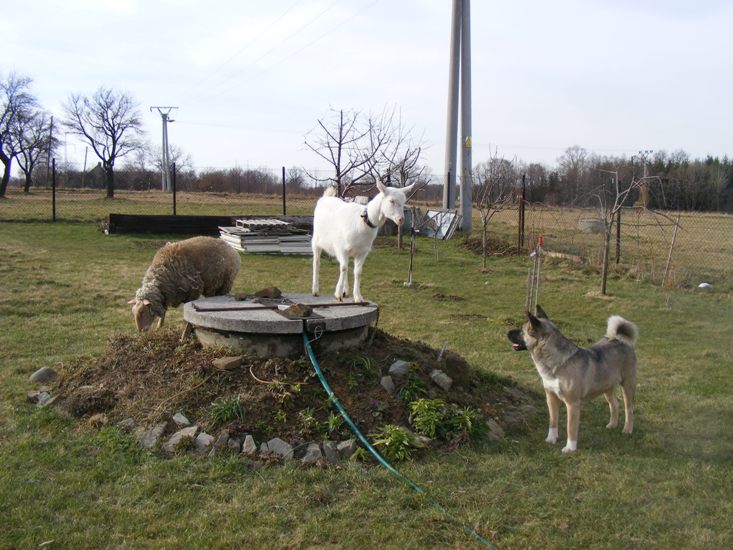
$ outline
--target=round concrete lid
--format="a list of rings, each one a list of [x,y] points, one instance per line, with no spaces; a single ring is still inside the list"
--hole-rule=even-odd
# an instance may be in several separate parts
[[[230,332],[265,334],[292,334],[301,333],[303,329],[303,319],[290,319],[280,313],[293,304],[304,304],[313,308],[313,315],[305,319],[308,332],[323,330],[328,332],[352,329],[368,325],[376,321],[378,317],[378,305],[371,302],[355,304],[351,302],[336,302],[335,300],[303,294],[284,293],[280,299],[257,302],[253,300],[238,300],[231,296],[219,296],[200,299],[184,304],[183,319],[195,326]]]

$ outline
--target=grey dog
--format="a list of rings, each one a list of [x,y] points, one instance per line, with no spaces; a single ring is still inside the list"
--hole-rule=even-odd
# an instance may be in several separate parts
[[[618,425],[618,401],[615,391],[618,384],[622,388],[625,410],[625,420],[623,433],[631,434],[634,426],[633,402],[636,385],[636,370],[637,362],[634,347],[638,332],[636,325],[618,316],[611,316],[608,320],[606,336],[589,348],[581,348],[566,338],[538,304],[536,316],[527,311],[527,319],[521,328],[509,331],[507,335],[515,350],[528,350],[543,383],[549,412],[549,429],[546,441],[555,444],[558,438],[558,422],[560,401],[565,403],[567,414],[567,441],[562,453],[574,452],[577,448],[581,402],[603,394],[610,406],[610,420],[606,428],[613,429]]]

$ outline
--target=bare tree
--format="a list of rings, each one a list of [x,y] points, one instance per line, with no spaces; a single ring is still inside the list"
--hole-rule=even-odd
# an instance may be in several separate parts
[[[604,224],[604,244],[601,283],[601,294],[605,295],[607,291],[607,284],[609,265],[610,246],[612,235],[613,223],[619,211],[625,204],[632,191],[639,189],[651,180],[659,181],[657,177],[636,179],[632,178],[628,186],[622,187],[619,181],[618,171],[604,170],[599,171],[612,176],[609,182],[610,186],[604,181],[596,190],[594,194],[599,204],[599,212]]]
[[[143,133],[138,106],[130,95],[107,88],[101,87],[90,97],[73,93],[64,107],[66,118],[63,123],[71,133],[78,135],[90,145],[96,156],[100,159],[105,175],[107,198],[114,198],[114,167],[116,160],[137,149],[141,146],[140,138]]]
[[[18,152],[17,156],[19,168],[24,173],[24,192],[28,193],[33,181],[33,174],[36,166],[60,145],[60,141],[51,135],[51,119],[47,112],[41,111],[34,111],[18,128],[17,142],[18,146]]]
[[[473,171],[474,185],[474,203],[479,211],[482,229],[482,268],[486,269],[488,250],[488,228],[491,218],[497,213],[508,207],[512,202],[516,177],[516,172],[511,162],[499,157],[494,153],[489,160],[478,164]]]
[[[37,104],[36,98],[30,93],[29,88],[32,81],[29,77],[21,77],[11,72],[6,78],[0,80],[0,160],[4,166],[3,174],[0,183],[0,198],[4,197],[11,175],[12,161],[18,155],[20,147],[18,141],[21,129],[30,117]]]
[[[581,189],[585,174],[587,170],[587,163],[589,155],[588,151],[582,147],[576,145],[566,149],[565,153],[558,160],[560,171],[565,178],[565,182],[573,187],[573,196],[564,198],[570,202],[575,203],[581,194]]]
[[[333,168],[333,177],[319,178],[309,173],[310,178],[320,182],[331,182],[336,185],[338,196],[344,196],[350,188],[366,178],[371,180],[370,176],[378,162],[380,153],[387,145],[391,138],[391,119],[384,110],[379,117],[371,116],[366,117],[357,111],[332,110],[330,119],[319,119],[317,126],[305,136],[305,145]]]

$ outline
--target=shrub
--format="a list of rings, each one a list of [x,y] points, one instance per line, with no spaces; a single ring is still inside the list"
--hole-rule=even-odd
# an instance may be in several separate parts
[[[443,438],[450,430],[450,419],[445,401],[441,399],[430,399],[422,398],[414,401],[409,404],[410,412],[410,422],[417,433],[432,438]]]
[[[400,426],[389,424],[382,427],[378,433],[372,435],[374,445],[379,448],[383,455],[387,460],[398,461],[402,461],[409,458],[412,450],[412,439],[409,433]]]

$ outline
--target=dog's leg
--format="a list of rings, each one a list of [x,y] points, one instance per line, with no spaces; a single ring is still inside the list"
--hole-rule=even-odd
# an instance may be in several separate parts
[[[580,413],[580,402],[566,402],[567,418],[567,433],[568,435],[566,445],[562,450],[563,453],[568,453],[576,451],[578,438]]]
[[[624,423],[623,433],[630,434],[633,432],[634,422],[633,404],[635,391],[635,381],[625,380],[622,384],[625,412],[625,425]]]
[[[549,428],[546,442],[553,444],[557,443],[558,435],[558,424],[559,418],[560,400],[554,392],[546,390],[546,397],[549,415]]]
[[[610,420],[606,427],[609,429],[613,429],[617,427],[618,423],[619,410],[618,409],[618,400],[615,393],[615,387],[604,394],[605,397],[609,405],[610,411]]]

